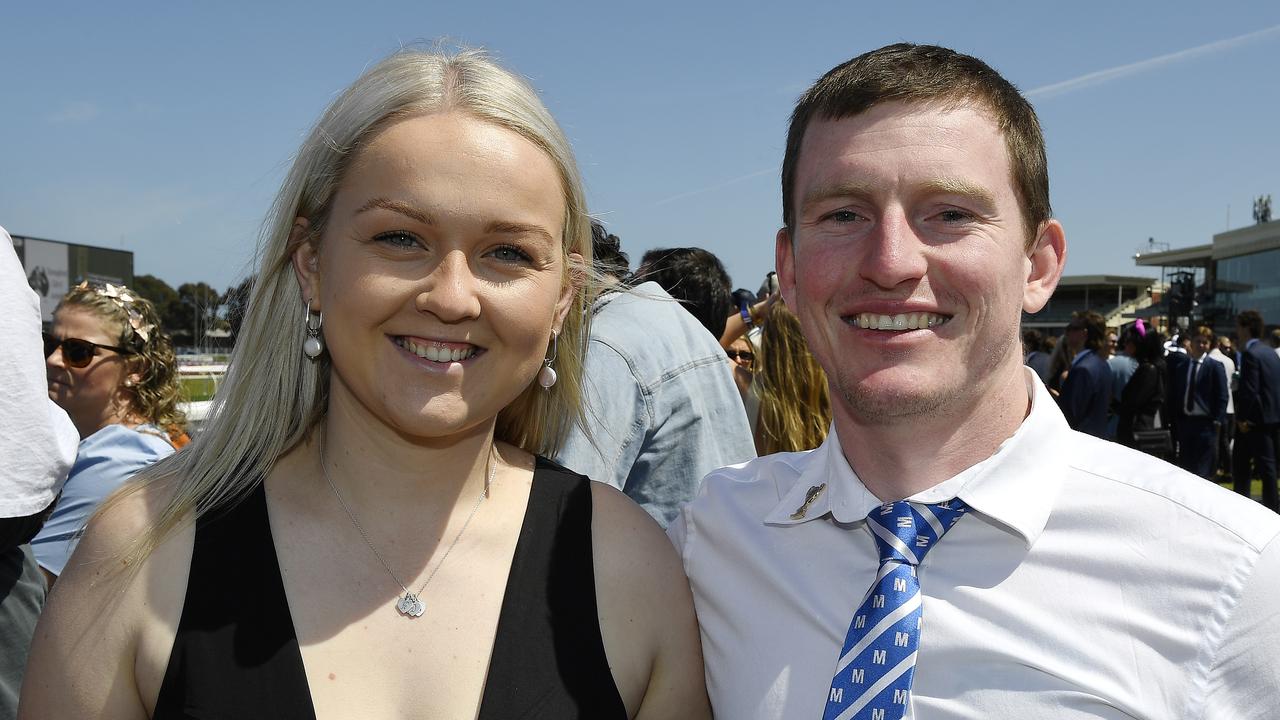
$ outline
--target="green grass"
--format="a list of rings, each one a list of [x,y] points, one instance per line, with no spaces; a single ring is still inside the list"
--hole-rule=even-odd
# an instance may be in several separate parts
[[[1254,479],[1251,482],[1250,494],[1255,499],[1260,499],[1262,495],[1262,484],[1260,479]],[[1219,480],[1218,484],[1225,489],[1234,491],[1234,487],[1232,482],[1228,481],[1223,482]]]
[[[203,401],[212,399],[216,388],[216,383],[213,378],[206,376],[197,376],[193,377],[183,377],[179,379],[184,400],[192,402]]]

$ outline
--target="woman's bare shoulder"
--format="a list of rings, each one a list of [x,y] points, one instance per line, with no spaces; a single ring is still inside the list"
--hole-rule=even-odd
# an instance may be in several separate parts
[[[655,520],[629,498],[611,486],[592,482],[593,520],[593,549],[599,619],[607,653],[614,676],[632,718],[709,717],[698,630],[689,586],[675,548]]]
[[[125,486],[111,496],[91,519],[70,560],[52,588],[36,630],[23,687],[21,718],[100,716],[107,717],[146,717],[155,697],[181,613],[194,535],[191,521],[184,519],[150,551],[139,555],[140,540],[148,535],[172,497],[176,486],[169,481]]]

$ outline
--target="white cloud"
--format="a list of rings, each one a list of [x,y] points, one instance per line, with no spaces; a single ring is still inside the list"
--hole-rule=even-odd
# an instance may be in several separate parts
[[[65,104],[61,108],[49,116],[49,120],[56,124],[77,124],[90,121],[101,115],[101,110],[97,104],[86,101],[75,101]]]
[[[1144,60],[1089,73],[1067,80],[1035,88],[1024,93],[1027,97],[1040,99],[1054,97],[1070,92],[1171,65],[1175,63],[1227,51],[1270,36],[1280,35],[1280,25],[1276,25],[1242,35],[1186,49]]]

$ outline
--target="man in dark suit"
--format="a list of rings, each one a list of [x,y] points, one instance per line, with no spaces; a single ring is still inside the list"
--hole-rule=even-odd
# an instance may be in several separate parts
[[[1261,338],[1263,334],[1263,319],[1257,311],[1247,310],[1237,316],[1237,335],[1241,346],[1240,379],[1235,401],[1237,431],[1234,455],[1234,485],[1237,492],[1249,497],[1251,480],[1255,473],[1262,478],[1262,504],[1280,513],[1280,496],[1277,492],[1276,461],[1275,457],[1277,428],[1280,428],[1280,356]]]
[[[1210,480],[1214,473],[1218,435],[1225,418],[1229,395],[1225,365],[1207,354],[1213,343],[1213,331],[1201,325],[1191,334],[1188,354],[1172,353],[1167,360],[1169,368],[1169,395],[1168,399],[1175,438],[1178,443],[1178,464],[1185,469]]]
[[[1065,337],[1072,360],[1059,400],[1059,404],[1069,424],[1073,429],[1103,438],[1106,434],[1108,410],[1112,393],[1111,371],[1107,363],[1099,354],[1105,340],[1106,329],[1104,319],[1098,313],[1091,311],[1078,311],[1073,313]]]

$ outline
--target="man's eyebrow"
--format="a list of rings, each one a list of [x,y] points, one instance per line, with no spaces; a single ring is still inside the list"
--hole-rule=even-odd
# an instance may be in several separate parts
[[[544,228],[535,224],[524,223],[509,221],[496,221],[489,223],[486,227],[486,234],[527,235],[531,234],[539,236],[547,242],[554,242],[555,238]]]
[[[944,177],[929,180],[922,184],[922,189],[929,193],[953,195],[971,199],[988,207],[993,207],[997,204],[994,195],[986,188],[959,178]]]
[[[374,197],[357,209],[356,214],[363,213],[378,208],[389,210],[406,216],[426,225],[434,225],[432,217],[409,204],[383,197]]]
[[[802,209],[816,203],[836,198],[848,197],[853,198],[865,198],[873,195],[874,184],[859,181],[843,181],[835,183],[821,184],[810,188],[803,197],[800,205]]]

